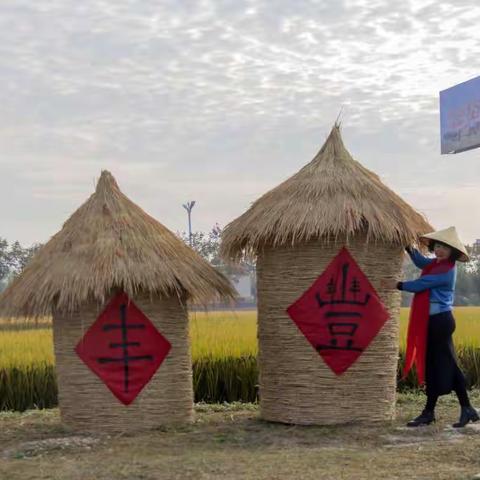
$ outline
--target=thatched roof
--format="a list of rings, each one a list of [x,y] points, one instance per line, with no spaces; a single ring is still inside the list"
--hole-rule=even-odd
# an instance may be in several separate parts
[[[416,241],[420,235],[433,230],[425,218],[380,181],[378,176],[353,159],[343,144],[339,126],[335,125],[323,146],[313,160],[294,175],[261,197],[242,215],[226,226],[222,239],[222,256],[228,260],[237,260],[243,255],[254,256],[262,246],[293,245],[315,238],[337,238],[365,234],[367,241],[387,242],[398,245],[409,245]]]
[[[45,246],[40,249],[19,277],[15,279],[0,296],[0,314],[33,316],[48,315],[54,308],[60,311],[72,311],[88,300],[103,302],[114,288],[124,289],[131,296],[140,291],[155,295],[187,294],[191,299],[202,302],[217,296],[233,297],[233,289],[225,277],[218,272],[174,234],[131,201],[121,192],[113,176],[107,171],[103,171],[97,185],[95,193],[67,220],[60,232],[53,236]]]

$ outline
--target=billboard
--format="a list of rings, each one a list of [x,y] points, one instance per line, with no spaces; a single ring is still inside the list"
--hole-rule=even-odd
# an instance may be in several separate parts
[[[452,87],[440,92],[440,112],[441,134],[441,154],[453,153],[457,153],[475,148],[480,146],[480,77],[475,78]]]

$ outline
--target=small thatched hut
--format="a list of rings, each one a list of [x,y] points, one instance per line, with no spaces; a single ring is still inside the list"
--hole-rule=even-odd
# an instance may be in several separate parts
[[[121,192],[113,176],[103,170],[95,192],[66,222],[61,230],[39,251],[21,274],[0,297],[0,310],[4,316],[53,316],[54,340],[61,415],[66,424],[83,430],[118,431],[136,430],[191,420],[193,412],[193,394],[186,299],[202,302],[215,297],[233,297],[233,291],[228,281],[170,231],[132,202]]]
[[[386,420],[394,415],[398,345],[400,295],[397,291],[381,289],[381,278],[398,278],[401,274],[404,246],[412,244],[420,235],[433,229],[426,220],[379,180],[378,176],[353,159],[343,144],[339,127],[335,125],[322,148],[312,161],[290,178],[255,201],[249,210],[225,227],[222,243],[222,254],[225,259],[236,262],[244,255],[257,258],[258,325],[261,416],[267,420],[300,424],[330,424],[366,420]],[[334,372],[323,360],[288,314],[287,309],[309,289],[344,246],[375,290],[384,306],[386,322],[356,362],[340,374]]]

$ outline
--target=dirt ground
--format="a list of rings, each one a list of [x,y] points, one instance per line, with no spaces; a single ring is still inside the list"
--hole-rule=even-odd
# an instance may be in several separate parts
[[[442,397],[437,414],[437,424],[415,430],[404,427],[405,422],[421,410],[424,399],[421,395],[401,394],[398,400],[398,414],[395,422],[373,426],[306,427],[266,423],[258,419],[258,406],[250,404],[197,405],[195,424],[179,428],[158,429],[137,435],[99,436],[79,435],[62,426],[57,409],[0,414],[0,480],[56,479],[81,480],[97,480],[230,479],[276,480],[281,479],[356,479],[443,479],[447,480],[480,478],[480,423],[456,430],[449,425],[458,418],[458,407],[454,396]],[[472,394],[473,403],[480,408],[480,391]]]

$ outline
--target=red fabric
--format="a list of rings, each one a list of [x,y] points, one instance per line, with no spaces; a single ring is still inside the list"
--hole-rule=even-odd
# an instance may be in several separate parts
[[[430,289],[415,294],[412,301],[409,319],[409,323],[407,337],[407,343],[405,363],[403,371],[403,378],[405,378],[415,362],[418,380],[420,385],[425,384],[425,371],[427,340],[430,303]],[[421,276],[435,274],[447,273],[456,263],[446,260],[439,262],[434,261],[422,269]]]
[[[302,296],[286,309],[289,315],[309,342],[335,374],[339,375],[345,372],[360,356],[376,336],[389,316],[377,293],[346,248],[342,248],[325,270]]]
[[[117,398],[125,405],[130,404],[151,379],[171,349],[171,344],[155,327],[139,308],[130,300],[126,293],[120,293],[115,296],[96,320],[87,331],[74,350],[82,360],[106,385]]]

